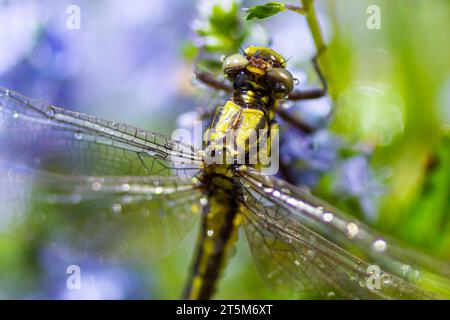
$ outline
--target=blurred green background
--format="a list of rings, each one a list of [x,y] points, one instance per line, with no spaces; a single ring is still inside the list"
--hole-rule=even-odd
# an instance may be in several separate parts
[[[322,175],[311,191],[334,205],[355,215],[383,231],[443,260],[450,260],[450,62],[449,58],[450,2],[443,0],[396,0],[392,1],[330,0],[314,3],[328,48],[322,64],[330,88],[331,108],[327,128],[353,147],[339,153],[339,159],[345,159],[359,153],[366,153],[371,172],[381,187],[380,191],[366,190],[376,213],[369,215],[365,214],[355,196],[337,192],[334,183],[338,174],[333,170]],[[131,68],[127,59],[121,67],[114,65],[104,66],[97,81],[89,80],[89,72],[82,71],[81,76],[45,78],[47,85],[37,89],[27,84],[25,70],[21,63],[36,54],[37,39],[22,58],[2,70],[0,85],[10,87],[25,94],[67,107],[82,108],[92,114],[112,113],[105,118],[122,118],[124,105],[130,106],[130,112],[123,119],[127,122],[167,134],[175,127],[176,114],[188,111],[204,101],[205,88],[196,88],[190,85],[192,65],[199,41],[206,44],[211,55],[228,54],[236,50],[239,43],[264,45],[271,41],[274,49],[289,57],[288,67],[304,70],[302,82],[318,83],[309,61],[316,51],[305,17],[294,12],[282,12],[266,19],[245,21],[245,8],[264,3],[260,1],[243,1],[234,7],[225,1],[213,1],[214,5],[200,1],[183,7],[171,2],[161,12],[169,17],[153,24],[146,23],[146,14],[119,15],[121,11],[106,4],[97,7],[100,17],[110,17],[98,22],[90,3],[79,3],[87,11],[86,18],[91,28],[101,28],[105,43],[121,43],[119,49],[106,48],[86,58],[82,53],[77,56],[81,64],[101,65],[102,55],[112,51],[113,61],[122,50],[136,50],[130,61],[138,61],[134,66],[140,73],[125,73],[122,69]],[[73,296],[64,294],[65,268],[50,272],[45,270],[51,263],[42,258],[39,243],[30,244],[27,235],[7,228],[0,235],[0,297],[39,298],[147,298],[174,299],[179,298],[188,274],[197,235],[197,228],[164,259],[131,266],[127,263],[110,265],[106,262],[92,262],[86,269],[98,280],[88,293]],[[290,294],[273,292],[265,286],[254,267],[244,235],[240,234],[236,255],[231,260],[220,282],[216,298],[232,299],[293,298]],[[374,12],[367,11],[370,6],[379,8],[381,29],[370,29],[366,24]],[[172,60],[162,60],[167,69],[156,69],[145,60],[157,60],[171,51]],[[113,18],[133,26],[125,35],[120,24],[110,30],[104,30]],[[35,36],[46,27],[59,28],[48,17],[36,26]],[[168,95],[154,101],[151,86],[158,91],[170,86]],[[151,38],[150,29],[163,34],[148,41],[138,38],[143,34]],[[117,83],[100,83],[116,69],[113,73]],[[176,23],[173,18],[184,10],[187,16]],[[101,90],[82,90],[97,85]],[[43,79],[33,74],[34,83]],[[46,1],[41,9],[54,5]],[[205,67],[215,68],[214,64],[203,63]],[[19,22],[23,12],[17,8]],[[5,3],[3,12],[11,9]],[[0,50],[8,50],[7,42]],[[160,86],[158,75],[164,76]],[[312,101],[306,107],[315,108]],[[139,18],[142,24],[132,23]],[[296,6],[301,2],[289,1]]]

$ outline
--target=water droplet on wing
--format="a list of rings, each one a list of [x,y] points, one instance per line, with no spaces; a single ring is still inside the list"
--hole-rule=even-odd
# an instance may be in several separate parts
[[[376,251],[381,252],[387,249],[387,245],[385,241],[381,239],[377,239],[372,245],[373,249]]]
[[[118,203],[114,203],[116,204],[113,204],[112,208],[113,212],[117,213],[121,212],[122,208],[122,206]]]
[[[332,213],[326,212],[325,214],[324,212],[323,219],[326,222],[331,222],[333,220],[334,216]]]

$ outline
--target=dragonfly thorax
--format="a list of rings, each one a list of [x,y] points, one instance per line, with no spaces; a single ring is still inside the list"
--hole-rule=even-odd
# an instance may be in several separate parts
[[[276,127],[274,120],[274,109],[278,106],[279,102],[287,97],[293,89],[293,77],[285,68],[285,59],[273,50],[263,47],[251,46],[244,50],[244,54],[235,54],[225,59],[223,65],[223,71],[227,78],[233,82],[234,89],[230,100],[223,106],[217,108],[210,125],[204,134],[204,148],[205,163],[213,172],[229,177],[233,177],[233,168],[240,165],[244,165],[256,168],[260,168],[269,165],[270,161],[272,127]]]
[[[260,109],[256,108],[246,108],[239,105],[232,100],[228,100],[225,105],[217,108],[213,118],[209,127],[204,134],[204,161],[207,166],[214,166],[214,171],[221,174],[229,177],[233,175],[233,168],[242,165],[246,165],[258,168],[267,164],[267,159],[270,155],[271,146],[271,120],[267,113]]]

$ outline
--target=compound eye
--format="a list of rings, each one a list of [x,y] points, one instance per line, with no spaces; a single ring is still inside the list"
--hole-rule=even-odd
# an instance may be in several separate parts
[[[294,86],[294,82],[292,74],[284,68],[273,68],[266,71],[266,79],[272,91],[273,96],[278,99],[286,98],[292,91]]]
[[[225,59],[222,66],[222,70],[225,75],[231,79],[234,79],[238,73],[242,70],[247,66],[248,62],[247,58],[241,54],[233,54]]]

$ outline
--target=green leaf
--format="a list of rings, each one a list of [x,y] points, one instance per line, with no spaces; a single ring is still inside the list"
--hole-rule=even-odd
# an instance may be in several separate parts
[[[266,18],[274,15],[285,10],[285,6],[284,3],[278,2],[270,2],[263,5],[257,5],[252,7],[248,9],[248,13],[246,17],[245,18],[246,20],[259,19],[264,19]]]
[[[196,33],[205,41],[204,49],[209,53],[218,52],[225,54],[230,54],[236,52],[247,35],[247,27],[242,23],[242,19],[240,15],[240,11],[236,2],[233,2],[231,6],[223,7],[217,4],[213,6],[211,12],[206,21],[203,21],[199,28],[195,29]]]

